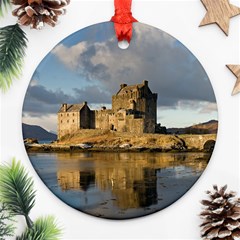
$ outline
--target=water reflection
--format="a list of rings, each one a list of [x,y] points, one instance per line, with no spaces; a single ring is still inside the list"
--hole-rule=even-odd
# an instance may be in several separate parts
[[[85,212],[95,215],[110,218],[125,218],[134,217],[147,214],[159,210],[175,201],[180,197],[193,185],[207,165],[210,155],[202,153],[178,153],[174,154],[158,153],[77,153],[73,154],[67,153],[60,153],[56,154],[48,154],[49,161],[54,161],[55,165],[56,183],[59,189],[53,188],[53,180],[49,181],[43,171],[38,171],[40,175],[53,192],[69,204]],[[33,163],[39,170],[40,161],[43,159],[42,154],[35,154],[34,156],[30,156]]]

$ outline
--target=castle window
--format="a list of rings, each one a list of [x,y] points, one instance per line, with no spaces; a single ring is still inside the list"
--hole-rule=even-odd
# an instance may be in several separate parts
[[[73,115],[74,117],[74,112]]]
[[[66,115],[69,116],[69,114]]]
[[[61,118],[63,116],[61,113]]]
[[[61,119],[61,124],[63,122]]]
[[[69,120],[67,120],[67,123],[69,123]]]
[[[74,124],[74,119],[73,122]]]

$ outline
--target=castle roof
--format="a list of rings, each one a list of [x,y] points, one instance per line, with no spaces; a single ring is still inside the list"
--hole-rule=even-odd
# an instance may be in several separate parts
[[[148,90],[144,91],[146,95],[147,94],[152,94],[152,92],[148,86],[148,82],[149,81],[145,80],[144,79],[142,83],[128,86],[128,85],[124,83],[120,85],[120,89],[117,93],[116,95],[123,95],[130,93],[138,92],[141,89],[145,88]]]
[[[129,85],[125,86],[121,87],[121,88],[118,92],[117,94],[125,93],[129,91],[129,92],[133,92],[136,91],[141,88],[144,87],[144,84],[137,84],[135,85],[131,85],[127,86]]]
[[[67,104],[67,107],[66,112],[78,112],[82,109],[85,104]],[[64,112],[65,112],[64,110],[64,106],[62,105],[59,111],[59,113]]]
[[[135,84],[137,85],[132,85],[124,87],[125,92],[127,90],[132,90],[136,89],[136,90],[141,88],[144,87],[144,84]]]

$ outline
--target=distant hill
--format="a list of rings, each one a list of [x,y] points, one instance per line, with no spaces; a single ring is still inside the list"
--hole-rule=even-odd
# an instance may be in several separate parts
[[[23,122],[22,127],[23,133],[23,137],[24,139],[29,138],[35,138],[40,141],[45,140],[53,141],[57,139],[57,135],[53,133],[49,132],[43,128],[39,126],[35,125],[31,125],[25,124]]]
[[[210,120],[210,121],[203,123],[202,123],[195,125],[184,128],[171,128],[167,129],[167,133],[174,134],[215,134],[217,133],[218,125],[218,121],[216,120]]]

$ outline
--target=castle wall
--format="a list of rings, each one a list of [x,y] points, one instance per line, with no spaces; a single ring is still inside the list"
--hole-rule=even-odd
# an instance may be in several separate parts
[[[95,115],[95,110],[91,110],[90,115],[90,129],[96,129],[96,115],[95,117],[96,113]]]
[[[137,119],[133,119],[127,118],[126,120],[127,132],[135,133],[136,134],[140,134],[144,133],[144,119],[141,118]]]
[[[136,104],[136,110],[140,112],[140,114],[145,115],[146,107],[146,99],[144,98],[140,98],[142,99],[137,99]]]
[[[128,128],[126,124],[126,120],[124,119],[118,119],[117,122],[116,130],[120,132],[127,132]]]
[[[156,124],[154,119],[150,119],[146,118],[148,119],[144,119],[144,124],[143,133],[155,133],[155,130]]]
[[[154,96],[147,101],[147,105],[146,112],[148,113],[147,116],[149,116],[151,118],[155,119],[155,124],[157,121],[157,95],[155,94],[152,95]]]
[[[96,110],[95,113],[95,125],[96,129],[105,129],[110,130],[109,115],[113,112],[110,110]]]
[[[114,112],[116,112],[121,109],[128,109],[130,108],[130,104],[129,100],[131,99],[130,94],[126,94],[124,95],[116,95],[112,96],[112,108]]]
[[[87,105],[84,105],[82,109],[80,111],[80,128],[83,129],[90,129],[91,127],[91,111]]]
[[[116,113],[115,114],[115,123],[114,127],[116,130],[117,131],[123,132],[127,132],[126,119],[126,110],[121,110]]]
[[[78,112],[60,112],[62,113],[58,113],[58,138],[60,138],[67,134],[72,134],[70,133],[74,132],[80,128],[80,113]]]
[[[95,118],[96,128],[99,129],[115,130],[121,132],[127,132],[139,134],[144,133],[144,119],[142,118],[135,118],[134,114],[128,115],[127,116],[127,111],[123,110],[113,114],[111,110],[98,110],[100,111],[95,111]]]

